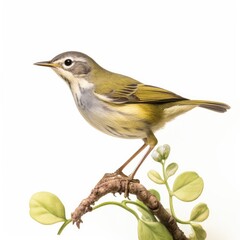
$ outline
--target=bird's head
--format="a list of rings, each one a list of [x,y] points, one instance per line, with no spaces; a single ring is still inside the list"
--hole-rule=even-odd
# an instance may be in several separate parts
[[[50,67],[59,75],[66,81],[70,84],[76,81],[80,78],[86,78],[89,74],[95,67],[96,69],[98,65],[88,56],[82,53],[78,52],[70,51],[72,52],[68,52],[62,53],[53,58],[52,60],[48,61],[38,62],[34,65]]]

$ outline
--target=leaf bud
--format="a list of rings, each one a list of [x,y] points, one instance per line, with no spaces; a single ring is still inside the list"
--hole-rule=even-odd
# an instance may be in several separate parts
[[[161,146],[160,145],[157,149],[158,154],[159,153],[161,160],[166,160],[168,157],[170,153],[170,146],[167,144],[165,144]]]

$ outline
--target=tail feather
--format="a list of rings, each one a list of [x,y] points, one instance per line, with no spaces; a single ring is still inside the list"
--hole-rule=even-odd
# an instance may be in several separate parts
[[[202,104],[198,106],[211,110],[222,113],[228,111],[226,110],[230,109],[230,106],[227,105],[222,103],[219,103],[215,104]]]
[[[226,110],[230,109],[230,106],[224,103],[211,101],[199,100],[184,100],[180,102],[180,103],[184,105],[195,105],[204,108],[214,111],[222,113],[228,111]]]

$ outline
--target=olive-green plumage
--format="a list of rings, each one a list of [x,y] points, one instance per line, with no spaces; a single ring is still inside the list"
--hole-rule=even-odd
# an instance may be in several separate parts
[[[64,79],[68,83],[78,108],[83,117],[93,126],[103,132],[110,135],[125,138],[140,138],[144,140],[144,145],[125,163],[116,172],[121,174],[124,167],[138,154],[147,146],[150,147],[139,164],[130,176],[133,178],[141,164],[157,143],[157,139],[154,135],[154,132],[176,117],[198,106],[218,112],[224,112],[231,107],[226,104],[212,101],[198,100],[189,100],[167,90],[157,87],[146,85],[132,78],[111,72],[98,65],[95,61],[85,54],[77,52],[66,52],[57,56],[50,61],[36,63],[36,65],[52,67],[54,71]]]

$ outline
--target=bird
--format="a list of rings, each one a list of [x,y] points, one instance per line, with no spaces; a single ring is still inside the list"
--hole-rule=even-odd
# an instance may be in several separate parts
[[[143,145],[125,162],[115,171],[115,174],[125,176],[132,180],[141,165],[157,144],[158,141],[155,135],[156,131],[164,127],[166,123],[187,112],[196,107],[199,107],[222,113],[230,109],[230,106],[224,103],[205,100],[191,100],[162,88],[153,86],[146,84],[127,76],[109,71],[102,67],[90,57],[83,53],[75,51],[70,51],[59,54],[50,61],[35,62],[35,65],[49,67],[53,69],[68,85],[71,91],[77,107],[79,111],[87,122],[94,127],[104,133],[113,136],[128,139],[143,139]],[[123,173],[124,168],[141,152],[145,149],[147,148],[145,153],[131,174],[128,176]]]

